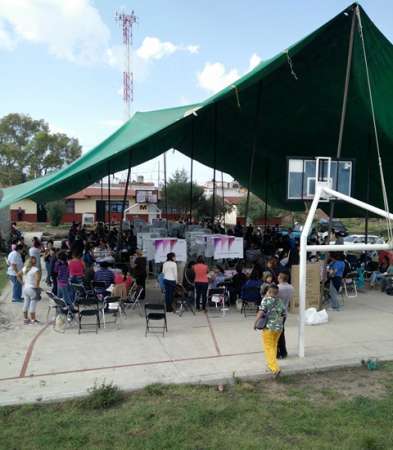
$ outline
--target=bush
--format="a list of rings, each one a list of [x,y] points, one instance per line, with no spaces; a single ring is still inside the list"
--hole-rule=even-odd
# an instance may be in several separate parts
[[[57,201],[49,202],[46,206],[51,225],[56,226],[58,226],[61,222],[63,216],[66,210],[65,202],[62,200]]]
[[[118,404],[124,400],[124,395],[117,386],[113,384],[113,382],[106,384],[105,380],[99,385],[95,384],[93,387],[88,390],[89,395],[80,401],[80,407],[83,409],[107,409],[112,407]]]

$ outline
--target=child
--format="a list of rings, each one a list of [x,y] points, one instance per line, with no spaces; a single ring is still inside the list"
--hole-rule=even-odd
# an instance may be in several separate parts
[[[263,282],[263,283],[261,286],[261,297],[263,298],[266,294],[270,286],[272,285],[273,281],[273,277],[271,273],[272,272],[267,271],[263,273],[263,278],[262,276]]]

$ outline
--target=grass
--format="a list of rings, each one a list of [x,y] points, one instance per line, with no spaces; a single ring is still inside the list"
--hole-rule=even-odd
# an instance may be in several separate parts
[[[186,385],[168,386],[157,384],[124,396],[111,383],[95,386],[87,398],[52,404],[40,404],[0,408],[0,449],[7,449],[140,449],[289,449],[393,449],[393,364],[371,373],[364,368],[298,376],[287,376],[280,381],[243,382],[239,380],[225,387],[221,393],[215,387]],[[366,384],[365,388],[358,388],[359,380]]]
[[[338,219],[347,227],[349,234],[365,234],[365,218],[348,218],[344,219]],[[368,225],[368,234],[380,236],[387,237],[386,220],[382,219],[370,218]]]

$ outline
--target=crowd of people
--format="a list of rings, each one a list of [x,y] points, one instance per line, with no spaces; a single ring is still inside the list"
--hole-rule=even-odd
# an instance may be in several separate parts
[[[231,306],[239,302],[254,303],[259,310],[255,324],[256,328],[263,317],[267,317],[262,333],[268,366],[275,375],[279,373],[277,358],[287,358],[284,326],[293,293],[291,282],[291,266],[299,263],[299,238],[290,228],[285,234],[276,227],[263,230],[249,226],[245,228],[239,224],[227,230],[212,228],[214,232],[226,232],[231,235],[244,237],[245,255],[244,260],[228,260],[223,264],[208,265],[202,255],[189,262],[180,275],[175,253],[168,253],[166,262],[162,266],[162,279],[167,311],[176,311],[175,294],[176,288],[180,283],[188,298],[194,298],[197,311],[206,311],[209,300],[209,292],[224,286]],[[71,307],[75,300],[74,284],[97,282],[101,287],[103,296],[110,285],[121,286],[127,293],[134,282],[142,289],[142,300],[145,296],[148,271],[148,262],[142,251],[137,248],[137,240],[132,228],[121,232],[115,227],[110,228],[100,223],[92,230],[88,230],[74,222],[69,230],[67,238],[56,249],[52,239],[42,244],[38,238],[34,238],[30,247],[27,246],[22,235],[13,223],[11,231],[11,250],[7,258],[8,266],[7,273],[12,285],[12,302],[23,302],[23,319],[25,324],[39,324],[36,314],[37,304],[41,297],[41,286],[44,273],[47,287]],[[327,282],[331,309],[340,311],[339,292],[343,278],[353,265],[343,253],[330,253],[327,268]],[[380,282],[382,289],[386,289],[386,274],[393,274],[393,266],[389,257],[385,256],[371,274],[370,282],[372,287]],[[313,230],[309,238],[310,243],[316,243],[317,238]],[[359,258],[359,263],[367,263],[367,253]],[[310,259],[317,259],[319,255],[310,255]]]
[[[234,270],[225,270],[220,266],[209,267],[204,258],[201,254],[195,261],[190,261],[184,272],[182,284],[186,291],[189,298],[194,299],[197,311],[206,311],[210,293],[221,287],[228,293],[229,302],[233,304],[237,301],[251,303],[261,312],[257,315],[257,320],[264,314],[269,317],[262,331],[265,353],[268,366],[277,377],[280,371],[277,360],[286,358],[288,354],[286,346],[284,326],[288,310],[293,294],[293,286],[288,282],[290,276],[287,268],[280,266],[278,259],[273,257],[255,262],[252,267],[247,268],[242,261],[237,262]],[[176,301],[174,298],[176,286],[179,281],[175,254],[172,252],[167,254],[167,261],[163,264],[162,273],[166,307],[168,311],[174,311]]]
[[[24,324],[30,324],[39,323],[36,317],[37,302],[41,299],[41,284],[43,274],[46,273],[45,281],[47,286],[72,309],[74,304],[75,298],[74,284],[97,282],[97,284],[103,283],[102,293],[111,285],[124,285],[127,292],[134,280],[142,288],[141,299],[145,294],[147,273],[147,262],[141,251],[136,248],[136,237],[131,229],[126,231],[120,236],[116,228],[109,229],[104,224],[98,224],[94,230],[88,231],[78,223],[73,223],[68,234],[68,239],[62,241],[59,248],[55,248],[54,241],[50,239],[42,243],[37,237],[33,238],[30,248],[26,245],[22,235],[13,222],[11,230],[12,240],[10,244],[11,250],[7,258],[8,267],[7,274],[12,286],[12,303],[23,303]]]

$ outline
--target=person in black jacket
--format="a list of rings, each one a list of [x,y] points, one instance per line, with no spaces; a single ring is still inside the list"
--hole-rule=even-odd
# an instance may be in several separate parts
[[[236,272],[234,276],[232,277],[231,284],[229,287],[230,297],[230,303],[233,304],[235,303],[237,299],[240,295],[242,287],[243,287],[247,280],[247,276],[243,273],[243,268],[242,264],[237,264],[235,268]]]
[[[137,285],[142,287],[143,288],[143,292],[140,298],[143,299],[145,298],[146,288],[147,268],[146,270],[147,262],[146,257],[143,256],[143,252],[141,250],[137,250],[136,253],[137,256],[134,262],[135,266],[134,268],[134,272],[135,280]]]

